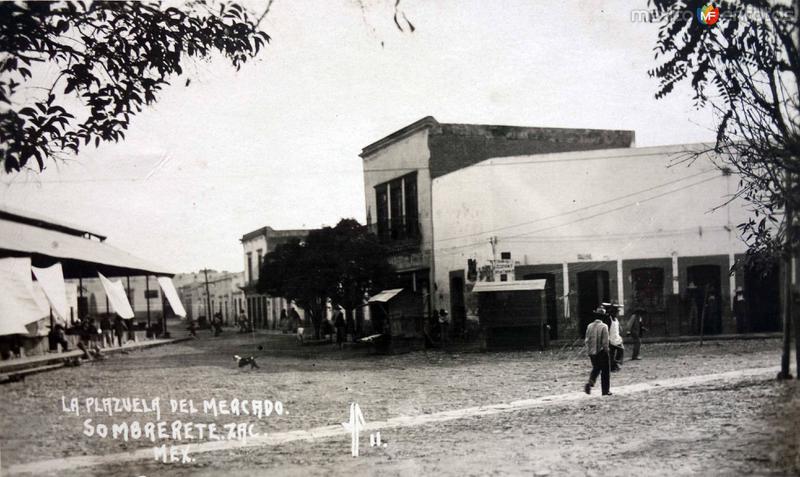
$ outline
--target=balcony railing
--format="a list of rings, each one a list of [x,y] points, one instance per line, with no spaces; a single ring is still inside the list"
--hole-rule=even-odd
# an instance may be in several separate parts
[[[412,244],[419,244],[421,237],[419,221],[417,217],[400,216],[387,220],[383,220],[369,225],[369,230],[377,236],[381,242],[389,245]]]

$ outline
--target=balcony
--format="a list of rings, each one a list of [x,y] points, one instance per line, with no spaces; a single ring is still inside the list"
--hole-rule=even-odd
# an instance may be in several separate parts
[[[387,220],[382,220],[368,226],[370,232],[375,234],[378,238],[380,242],[388,246],[393,249],[403,249],[416,247],[421,241],[421,234],[419,220],[417,217],[400,216]]]

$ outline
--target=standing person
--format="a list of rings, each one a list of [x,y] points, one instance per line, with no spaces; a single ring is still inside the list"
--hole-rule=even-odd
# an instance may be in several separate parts
[[[279,327],[282,333],[284,334],[288,333],[289,329],[288,317],[287,312],[285,308],[284,307],[281,311],[279,321]]]
[[[641,337],[646,329],[643,325],[643,315],[647,312],[641,308],[636,308],[627,323],[627,333],[631,336],[633,343],[633,351],[631,360],[640,360],[639,355],[641,344]]]
[[[440,331],[441,341],[442,345],[446,344],[449,339],[449,325],[448,312],[443,308],[439,310],[438,318]]]
[[[124,334],[126,330],[126,326],[123,320],[120,316],[116,316],[115,319],[114,326],[115,334],[117,338],[118,346],[122,346],[123,344]]]
[[[624,351],[623,339],[620,333],[620,324],[617,315],[617,310],[614,306],[609,312],[611,325],[609,329],[609,340],[611,367],[611,371],[618,371],[621,367],[623,361]]]
[[[587,326],[585,341],[587,352],[590,358],[592,364],[592,368],[588,382],[584,385],[584,391],[589,394],[596,381],[598,375],[601,375],[601,383],[602,395],[611,395],[610,388],[609,347],[609,332],[608,328],[601,320],[598,313],[595,313],[596,319]]]
[[[352,342],[356,342],[356,328],[354,316],[353,316],[356,312],[356,310],[353,310],[350,315],[346,315],[345,322],[346,322],[345,327],[345,333],[347,338]]]
[[[240,333],[244,333],[248,331],[248,318],[244,310],[245,309],[240,309],[240,313],[238,318],[238,322],[240,330],[239,331]]]
[[[222,332],[223,320],[221,313],[217,313],[215,316],[214,323],[213,322],[214,330],[214,335],[215,337],[221,335]]]
[[[101,320],[100,324],[103,344],[104,347],[109,347],[113,346],[114,339],[112,325],[110,316],[106,313]]]
[[[337,305],[334,314],[334,324],[336,331],[336,342],[339,348],[339,349],[343,349],[343,346],[345,339],[346,324],[342,307]]]
[[[745,333],[749,331],[747,320],[747,304],[744,296],[744,292],[741,286],[736,288],[733,306],[733,313],[736,323],[736,327],[737,333]]]
[[[296,333],[301,326],[301,319],[299,314],[294,307],[290,307],[288,320],[289,328],[292,333]]]

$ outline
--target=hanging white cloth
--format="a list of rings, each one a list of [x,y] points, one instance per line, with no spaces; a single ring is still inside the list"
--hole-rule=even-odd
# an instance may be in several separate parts
[[[42,310],[34,299],[33,284],[31,273],[31,262],[29,256],[20,258],[6,258],[0,259],[0,305],[0,335],[19,334],[29,334],[25,325],[35,322],[44,317],[49,315],[49,309]]]
[[[114,281],[110,280],[100,273],[98,273],[101,283],[109,300],[109,302],[113,310],[121,317],[125,319],[129,319],[134,318],[134,313],[129,302],[123,285],[120,280]]]
[[[170,277],[162,276],[156,278],[173,311],[176,315],[185,318],[186,316],[186,312],[182,304],[172,281]]]
[[[63,271],[61,263],[57,263],[47,268],[31,267],[32,271],[45,295],[56,317],[65,322],[69,314],[69,308],[67,300]]]

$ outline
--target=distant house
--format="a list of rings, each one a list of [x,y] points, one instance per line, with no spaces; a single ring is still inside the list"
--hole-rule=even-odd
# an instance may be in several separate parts
[[[188,316],[192,319],[199,319],[199,317],[209,317],[219,313],[226,325],[233,325],[240,309],[244,309],[245,304],[244,291],[244,272],[233,272],[210,270],[202,271],[178,274],[174,279],[178,292],[186,308]],[[208,287],[206,287],[206,277],[208,281]],[[207,311],[210,305],[211,311]]]
[[[282,310],[288,310],[289,303],[284,298],[271,296],[258,292],[256,288],[261,271],[264,257],[267,253],[274,251],[277,246],[295,240],[304,240],[311,230],[307,229],[278,230],[266,226],[244,234],[240,240],[242,244],[245,270],[243,280],[243,285],[245,304],[244,309],[256,328],[271,329],[276,329],[279,321]]]

